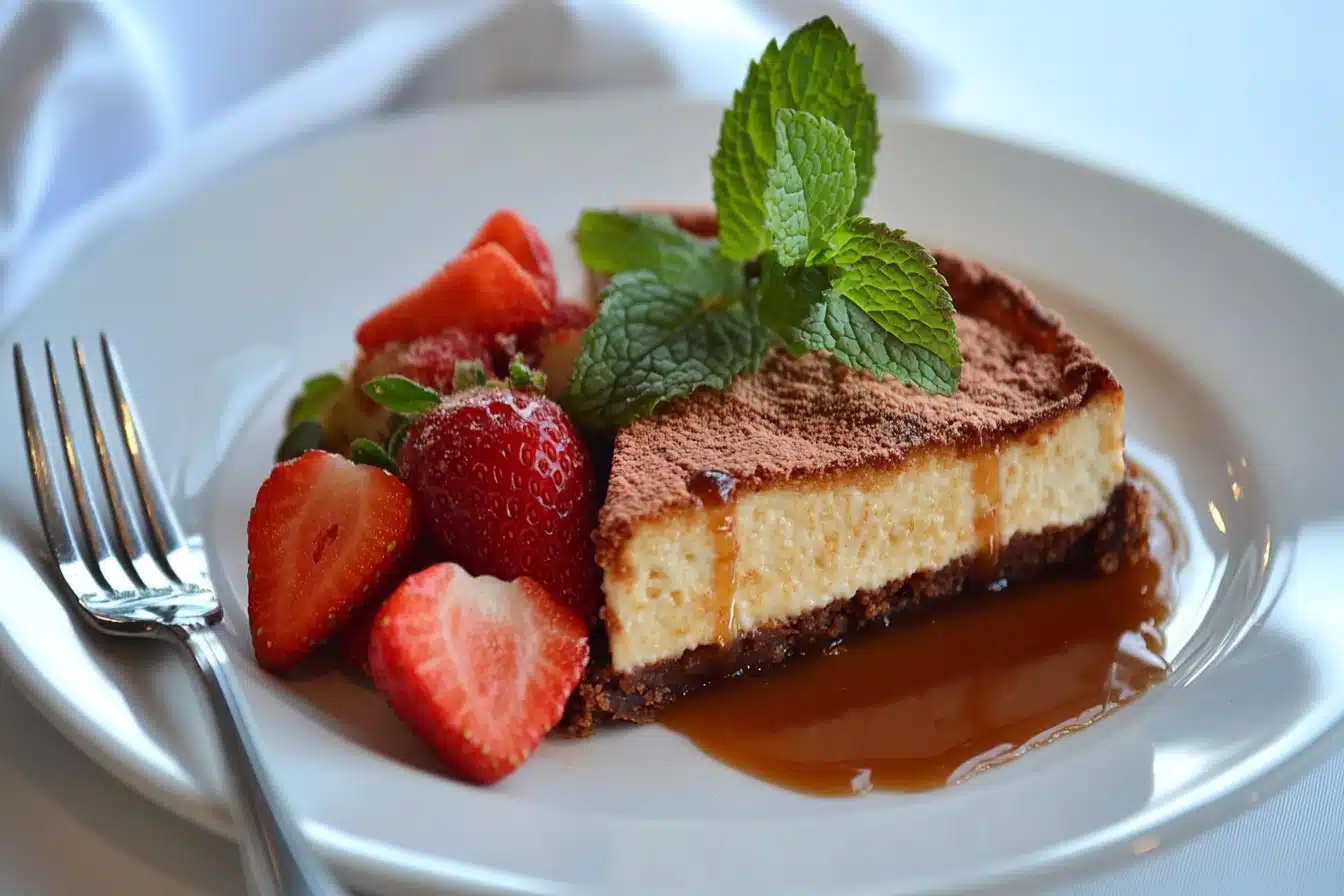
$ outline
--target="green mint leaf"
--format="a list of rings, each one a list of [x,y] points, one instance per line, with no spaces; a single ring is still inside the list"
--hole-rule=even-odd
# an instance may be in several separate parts
[[[483,362],[474,361],[457,361],[454,366],[453,391],[456,392],[487,385],[487,375]]]
[[[398,375],[376,377],[365,384],[363,389],[366,394],[381,406],[399,414],[416,415],[424,413],[438,406],[441,398],[437,392],[427,388],[404,376]]]
[[[864,218],[857,218],[831,236],[831,249],[824,259],[839,272],[833,275],[832,292],[848,299],[903,344],[941,363],[910,371],[910,380],[935,392],[952,392],[959,381],[962,361],[956,332],[953,301],[931,255],[920,244],[905,238],[904,233]]]
[[[685,287],[704,295],[738,295],[744,289],[741,265],[728,260],[719,253],[717,241],[699,238],[677,227],[671,216],[596,210],[587,210],[582,213],[577,230],[576,239],[581,259],[586,267],[602,273],[613,274],[635,270],[650,270],[664,283]]]
[[[751,63],[742,88],[734,94],[732,105],[724,112],[717,151],[711,163],[723,255],[741,261],[752,259],[768,248],[764,194],[768,171],[776,163],[775,118],[780,109],[795,109],[832,122],[847,135],[854,153],[856,174],[849,214],[858,214],[872,184],[878,141],[875,96],[867,89],[855,48],[830,18],[818,18],[792,33],[781,48],[772,40],[759,61]]]
[[[823,303],[831,286],[830,277],[824,267],[783,267],[774,253],[768,253],[762,258],[760,279],[757,288],[761,321],[779,336],[789,350],[796,356],[811,350],[830,351],[827,346],[815,344],[807,336],[808,322],[816,307]]]
[[[344,386],[344,379],[336,373],[326,373],[307,379],[303,384],[299,394],[291,403],[287,411],[286,430],[291,432],[300,422],[318,419],[336,395]]]
[[[399,475],[398,465],[391,455],[378,443],[366,438],[357,438],[351,444],[349,454],[351,460],[357,463],[381,468],[395,475]]]
[[[545,391],[546,377],[544,373],[530,367],[525,363],[524,356],[520,353],[514,356],[510,363],[509,369],[510,385],[515,388],[522,389],[531,389],[539,391]]]
[[[705,386],[724,389],[741,372],[757,369],[775,338],[757,319],[754,296],[734,301],[702,297],[687,288],[664,283],[649,271],[617,273],[605,291],[597,320],[585,331],[581,351],[575,362],[565,403],[567,411],[582,423],[592,426],[620,425],[651,412],[661,402]]]
[[[954,390],[959,377],[959,364],[951,366],[924,345],[906,343],[884,329],[860,307],[832,287],[827,270],[819,267],[784,268],[768,254],[764,260],[759,288],[762,320],[775,331],[795,356],[811,351],[827,352],[849,367],[868,371],[880,377],[889,375],[932,392],[946,393]]]
[[[310,450],[318,450],[323,447],[325,439],[323,427],[314,420],[301,420],[291,428],[278,447],[275,460],[279,463],[299,457]]]
[[[803,263],[810,253],[823,249],[829,236],[847,219],[855,188],[856,178],[854,152],[844,131],[828,120],[793,109],[780,109],[775,117],[775,164],[768,170],[764,195],[765,225],[781,264],[791,267]]]

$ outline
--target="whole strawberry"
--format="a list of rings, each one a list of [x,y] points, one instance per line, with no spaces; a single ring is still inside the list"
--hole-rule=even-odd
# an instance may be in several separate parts
[[[487,575],[506,580],[532,578],[587,622],[593,622],[601,603],[600,574],[595,562],[592,535],[597,523],[596,473],[590,454],[573,423],[559,406],[537,391],[492,384],[461,389],[425,411],[407,431],[396,455],[401,477],[411,490],[418,514],[443,559],[459,564],[474,575]]]

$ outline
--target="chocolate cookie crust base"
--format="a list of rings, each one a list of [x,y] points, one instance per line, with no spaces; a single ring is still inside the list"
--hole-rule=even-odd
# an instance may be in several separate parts
[[[595,644],[593,660],[569,702],[557,732],[585,737],[601,724],[616,720],[640,723],[654,720],[659,709],[707,684],[747,672],[768,668],[835,644],[864,630],[882,627],[903,614],[934,610],[964,596],[983,593],[983,579],[991,562],[987,557],[964,557],[936,571],[926,572],[836,601],[780,625],[758,629],[725,646],[702,646],[675,658],[622,674],[612,669],[604,644]],[[1001,549],[992,579],[1022,582],[1061,572],[1108,574],[1133,560],[1146,549],[1147,498],[1138,486],[1126,481],[1115,490],[1104,513],[1076,526],[1052,529],[1036,534],[1015,536]]]

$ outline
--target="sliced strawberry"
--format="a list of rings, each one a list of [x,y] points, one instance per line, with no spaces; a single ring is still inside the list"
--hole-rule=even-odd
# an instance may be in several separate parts
[[[254,651],[261,667],[278,673],[293,667],[362,609],[379,601],[386,593],[411,548],[415,532],[410,489],[385,470],[356,464],[336,454],[311,450],[296,459],[277,465],[259,489],[248,523],[248,611]]]
[[[377,614],[368,651],[372,679],[398,716],[433,748],[448,766],[466,780],[488,785],[519,768],[558,720],[588,661],[589,649],[584,623],[570,610],[555,601],[537,582],[523,577],[510,582],[485,576],[472,577],[456,564],[442,563],[411,576],[389,597]]]
[[[544,294],[553,299],[557,293],[557,282],[552,259],[547,246],[533,226],[514,211],[504,208],[491,215],[482,225],[467,247],[467,252],[490,243],[499,244],[527,271],[536,279]]]
[[[513,332],[545,321],[549,315],[553,299],[518,261],[497,243],[488,243],[464,253],[443,267],[423,283],[368,318],[357,329],[356,340],[366,352],[373,352],[390,342],[411,340],[440,333],[451,328],[488,335],[498,332]]]

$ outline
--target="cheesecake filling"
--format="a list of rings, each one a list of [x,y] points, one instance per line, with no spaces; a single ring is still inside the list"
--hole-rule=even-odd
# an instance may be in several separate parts
[[[781,484],[737,494],[638,525],[605,566],[606,618],[614,670],[622,673],[676,657],[698,646],[729,643],[741,633],[783,622],[832,602],[973,556],[991,566],[1000,546],[1016,535],[1081,524],[1102,514],[1125,474],[1123,396],[1119,391],[1098,394],[1082,407],[989,448],[974,450],[925,449],[892,470],[866,471]]]

